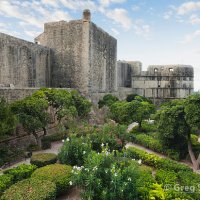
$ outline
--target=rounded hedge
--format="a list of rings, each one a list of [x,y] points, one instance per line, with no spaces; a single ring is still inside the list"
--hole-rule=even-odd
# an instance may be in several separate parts
[[[39,167],[42,167],[47,165],[56,163],[57,161],[57,155],[52,153],[41,153],[37,154],[34,154],[31,158],[30,163],[35,165]]]
[[[54,182],[56,186],[57,191],[57,195],[61,194],[67,191],[69,191],[68,190],[70,186],[69,182],[70,182],[72,167],[67,165],[57,164],[51,164],[53,165],[48,165],[44,167],[38,169],[33,173],[31,177],[34,178],[36,178],[42,180],[48,180]]]
[[[19,182],[13,185],[8,189],[6,190],[0,199],[3,200],[55,200],[56,196],[56,187],[54,183],[47,180],[31,179],[33,178],[29,179],[26,179]]]

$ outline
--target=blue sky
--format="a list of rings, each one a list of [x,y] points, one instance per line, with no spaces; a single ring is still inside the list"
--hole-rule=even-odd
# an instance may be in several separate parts
[[[43,31],[43,23],[53,21],[79,19],[82,17],[82,10],[86,8],[90,9],[92,13],[92,21],[118,39],[118,60],[138,60],[142,62],[144,71],[148,65],[157,64],[189,64],[193,66],[195,70],[195,90],[200,90],[200,0],[195,0],[191,1],[185,0],[0,0],[0,31],[26,40],[31,41]]]

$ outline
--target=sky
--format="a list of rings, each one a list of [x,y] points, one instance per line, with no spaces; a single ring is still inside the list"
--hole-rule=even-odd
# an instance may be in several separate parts
[[[92,14],[92,21],[117,39],[118,45],[117,55],[118,60],[139,61],[143,62],[143,71],[150,65],[157,64],[186,64],[194,66],[195,75],[194,84],[195,90],[200,90],[200,0],[195,0],[191,1],[185,0],[0,0],[0,32],[2,32],[19,38],[33,42],[35,37],[43,32],[43,26],[45,22],[65,20],[82,19],[82,11],[85,9],[90,9]]]

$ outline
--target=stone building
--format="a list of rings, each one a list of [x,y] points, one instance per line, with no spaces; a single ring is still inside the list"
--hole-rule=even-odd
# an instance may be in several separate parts
[[[83,94],[103,92],[113,92],[117,90],[116,85],[116,69],[117,47],[117,40],[90,21],[90,11],[86,9],[83,13],[83,20],[73,20],[69,22],[64,21],[47,23],[44,26],[44,32],[35,39],[35,42],[41,45],[51,48],[53,52],[52,68],[51,75],[51,87],[57,87],[78,88]]]
[[[193,93],[193,87],[194,89],[193,82],[194,74],[193,67],[189,65],[152,65],[147,68],[147,71],[142,71],[142,64],[139,62],[126,62],[118,61],[118,87],[127,87],[130,89],[130,93],[133,93],[150,98],[156,104],[169,99],[179,99],[184,98]],[[127,86],[127,80],[129,84]],[[130,83],[130,78],[131,80],[131,86]]]
[[[127,94],[136,93],[150,98],[156,101],[164,99],[168,99],[183,98],[192,93],[193,87],[193,67],[183,65],[161,66],[150,66],[146,71],[142,71],[142,63],[137,61],[117,61],[117,40],[91,22],[91,15],[89,10],[84,10],[82,19],[78,20],[44,23],[44,32],[35,38],[35,43],[28,42],[2,33],[0,33],[0,95],[4,96],[9,100],[13,100],[25,97],[41,87],[68,88],[74,88],[80,91],[84,95],[96,103],[101,97],[107,93],[111,93],[123,99]]]

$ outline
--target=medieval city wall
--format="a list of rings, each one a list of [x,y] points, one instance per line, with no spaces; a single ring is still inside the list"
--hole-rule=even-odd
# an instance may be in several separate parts
[[[52,49],[54,56],[52,61],[51,82],[51,87],[66,87],[77,88],[81,90],[86,85],[85,81],[87,77],[85,73],[85,69],[82,62],[82,54],[85,53],[86,49],[83,42],[88,43],[84,37],[84,33],[90,29],[84,31],[83,23],[85,23],[81,20],[75,20],[68,22],[64,21],[47,23],[44,26],[44,33],[43,33],[35,39],[36,43],[46,46]]]
[[[0,84],[12,84],[16,87],[48,87],[50,79],[51,49],[43,47],[39,45],[16,38],[2,33],[0,33]]]
[[[193,69],[191,66],[185,65],[171,65],[163,66],[157,65],[153,65],[148,67],[147,71],[142,71],[140,75],[133,75],[132,78],[133,93],[134,93],[147,97],[154,99],[165,99],[184,98],[191,94],[192,94],[194,86],[193,85],[193,80],[194,74]]]
[[[93,23],[90,23],[90,56],[89,63],[90,61],[89,80],[89,86],[90,88],[92,93],[99,92],[113,92],[117,91],[117,76],[117,68],[116,64],[117,60],[116,61],[117,55],[117,40],[104,31]]]

